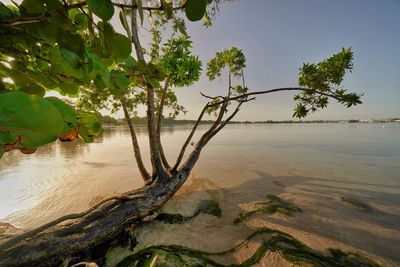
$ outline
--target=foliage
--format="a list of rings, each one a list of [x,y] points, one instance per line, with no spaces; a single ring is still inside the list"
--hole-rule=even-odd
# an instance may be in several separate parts
[[[352,93],[348,93],[347,89],[339,87],[334,87],[340,85],[344,78],[346,71],[351,71],[353,67],[353,54],[352,50],[343,48],[340,52],[316,64],[312,64],[306,63],[300,68],[300,72],[298,82],[300,86],[311,89],[296,95],[294,98],[298,102],[293,116],[300,118],[306,117],[308,114],[327,107],[328,103],[328,97],[332,97],[336,99],[342,104],[349,108],[350,107],[362,103],[360,99],[363,94]],[[316,91],[322,92],[324,94],[317,93]]]
[[[78,107],[84,110],[96,111],[100,107],[107,106],[106,102],[113,98],[119,99],[122,95],[128,95],[128,105],[133,111],[138,103],[146,103],[141,91],[128,89],[144,87],[149,83],[154,87],[159,87],[159,82],[164,80],[160,66],[136,61],[132,56],[131,33],[126,36],[115,32],[109,21],[115,12],[114,4],[109,0],[64,1],[54,0],[25,0],[19,5],[6,5],[0,2],[0,76],[8,79],[0,80],[1,103],[0,135],[0,156],[5,150],[18,149],[27,152],[41,145],[60,139],[66,141],[75,139],[78,135],[88,143],[101,131],[95,114],[81,113],[71,106],[68,108],[54,97],[46,99],[44,95],[48,92],[54,91],[69,97],[81,97]],[[178,72],[173,81],[176,86],[188,85],[183,76],[189,72],[192,76],[189,84],[199,77],[200,63],[196,57],[191,57],[186,63],[186,70],[178,66],[182,71]],[[207,0],[187,1],[183,8],[192,21],[201,19],[206,11]],[[169,91],[169,105],[179,112],[184,111],[183,107],[176,104],[176,96]],[[160,14],[169,13],[171,19],[172,5],[171,1],[164,1]],[[181,47],[182,56],[186,56],[191,44],[186,40]],[[124,27],[127,27],[126,11],[122,9],[119,15]],[[143,20],[143,7],[140,0],[136,3]],[[119,105],[111,100],[112,108],[118,109]],[[184,40],[179,38],[173,44]]]
[[[242,50],[235,47],[231,47],[231,48],[223,50],[222,52],[217,52],[215,57],[208,62],[207,67],[207,75],[210,80],[214,80],[216,77],[220,77],[222,69],[226,67],[229,73],[231,73],[236,76],[242,76],[242,71],[246,66],[245,64],[246,60]]]

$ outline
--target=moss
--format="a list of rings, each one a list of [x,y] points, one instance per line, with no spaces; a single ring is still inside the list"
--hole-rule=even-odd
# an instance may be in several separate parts
[[[219,205],[216,201],[210,200],[202,200],[197,206],[197,208],[193,215],[189,216],[184,216],[180,214],[175,214],[159,213],[154,219],[165,223],[172,224],[181,224],[186,222],[189,221],[197,216],[202,213],[209,214],[217,217],[221,217],[222,213],[222,211],[219,206]]]
[[[275,213],[279,213],[284,214],[288,216],[293,216],[294,212],[299,212],[303,211],[301,209],[290,202],[282,200],[279,196],[273,195],[268,195],[266,196],[269,201],[261,203],[257,203],[263,205],[263,207],[247,212],[243,212],[239,214],[238,218],[236,218],[232,223],[236,224],[243,221],[249,217],[255,214],[266,214],[271,215]]]
[[[290,235],[274,229],[263,227],[256,230],[243,241],[234,247],[228,250],[220,252],[209,252],[197,250],[182,246],[176,245],[162,245],[147,247],[123,259],[117,266],[120,267],[129,267],[154,266],[213,266],[218,267],[222,266],[239,267],[248,267],[260,262],[267,251],[278,253],[287,260],[295,264],[317,266],[342,267],[346,266],[355,267],[376,267],[380,265],[358,254],[351,252],[346,252],[336,249],[330,249],[330,255],[325,255],[310,248]],[[227,255],[234,252],[248,243],[248,241],[260,235],[266,235],[269,237],[264,237],[263,241],[252,256],[242,263],[238,264],[224,265],[217,262],[210,258],[211,256],[220,255],[218,256]]]
[[[372,212],[373,208],[368,204],[359,199],[353,197],[347,196],[344,196],[340,197],[341,200],[349,204],[353,207],[363,212],[367,212],[368,213]]]

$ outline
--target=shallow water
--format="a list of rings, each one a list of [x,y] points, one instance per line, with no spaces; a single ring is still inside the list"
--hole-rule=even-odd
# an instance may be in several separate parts
[[[177,242],[201,249],[211,249],[208,240],[213,239],[212,249],[217,250],[229,247],[248,234],[252,228],[265,225],[287,231],[312,247],[322,249],[333,247],[352,249],[368,255],[387,266],[400,264],[400,124],[285,124],[263,125],[232,125],[223,130],[205,149],[187,184],[164,208],[169,211],[189,214],[200,199],[209,198],[219,201],[225,213],[222,219],[209,218],[205,215],[184,226],[150,224],[149,229],[138,229],[143,244]],[[69,143],[57,143],[43,147],[32,155],[23,155],[18,152],[8,153],[0,162],[0,220],[22,228],[31,228],[66,214],[83,210],[101,199],[142,186],[134,160],[128,130],[122,128],[107,128],[102,137],[91,145],[76,141]],[[265,200],[265,195],[270,193],[277,194],[301,207],[304,212],[291,218],[280,216],[256,216],[237,228],[229,224],[241,211],[253,209],[254,203]],[[190,126],[165,128],[162,138],[168,158],[175,159],[180,146],[190,130]],[[340,200],[341,196],[355,197],[371,205],[374,212],[365,213]],[[138,134],[144,158],[148,158],[146,131],[142,128]],[[166,233],[180,231],[180,238]],[[195,233],[204,231],[205,233],[196,238]],[[246,254],[231,260],[240,261]],[[207,125],[201,127],[200,132],[207,130]]]

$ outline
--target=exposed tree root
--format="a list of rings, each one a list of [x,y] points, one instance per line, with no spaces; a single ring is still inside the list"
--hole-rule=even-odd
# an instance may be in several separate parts
[[[211,266],[220,267],[224,266],[239,267],[248,267],[260,262],[266,252],[270,251],[278,253],[287,260],[293,263],[301,265],[313,266],[346,267],[350,266],[355,267],[376,267],[380,265],[356,253],[350,252],[346,252],[336,249],[329,249],[330,255],[325,255],[310,248],[290,235],[283,232],[265,227],[257,229],[243,241],[229,250],[218,252],[208,252],[177,245],[161,245],[148,247],[128,256],[118,263],[117,267],[134,267],[147,266],[151,263],[155,266]],[[265,236],[261,244],[251,257],[239,264],[232,264],[224,265],[212,259],[212,256],[222,256],[230,254],[245,246],[251,240],[259,236]]]
[[[102,201],[85,212],[74,214],[64,216],[43,226],[11,239],[0,245],[0,266],[48,266],[61,265],[67,258],[71,262],[81,259],[89,259],[95,257],[101,248],[105,247],[115,238],[123,233],[128,226],[139,222],[145,217],[161,207],[177,191],[187,178],[189,174],[188,172],[180,172],[171,177],[167,180],[157,180],[150,186],[130,192],[118,197],[113,197]]]

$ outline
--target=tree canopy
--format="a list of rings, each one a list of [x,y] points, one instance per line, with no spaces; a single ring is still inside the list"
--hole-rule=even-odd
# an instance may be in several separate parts
[[[102,130],[99,118],[95,111],[106,107],[115,110],[123,108],[127,115],[134,114],[138,105],[150,103],[153,108],[148,120],[156,122],[158,134],[165,107],[170,108],[169,116],[173,117],[186,110],[179,102],[172,88],[189,86],[199,79],[202,68],[199,58],[191,52],[192,43],[186,31],[184,16],[190,21],[203,20],[206,26],[211,26],[211,19],[218,10],[218,4],[230,0],[149,1],[146,6],[139,0],[131,3],[113,2],[109,0],[62,0],[24,0],[21,4],[7,5],[0,3],[0,77],[0,136],[0,156],[6,151],[18,149],[25,153],[33,153],[37,147],[54,141],[58,138],[63,141],[73,140],[79,137],[90,143]],[[351,49],[343,49],[339,53],[317,64],[304,64],[300,69],[298,88],[282,88],[274,91],[288,90],[299,91],[295,98],[297,104],[293,116],[300,118],[327,106],[330,97],[349,107],[361,103],[359,94],[349,92],[340,86],[346,71],[351,71],[353,55]],[[212,80],[222,75],[224,69],[228,74],[228,96],[207,97],[211,99],[205,112],[216,115],[225,102],[249,101],[250,96],[273,91],[269,90],[249,93],[244,81],[245,56],[240,49],[232,47],[218,53],[207,63],[207,76]],[[141,24],[146,16],[152,21],[152,43],[145,55],[138,39],[137,16]],[[47,93],[53,91],[67,97],[80,99],[75,106],[56,97],[45,97]],[[127,34],[117,33],[110,21],[116,12]],[[166,42],[162,43],[162,31],[170,24],[173,32]],[[231,76],[243,78],[239,84],[233,86]],[[132,56],[133,48],[137,51],[136,57]]]

